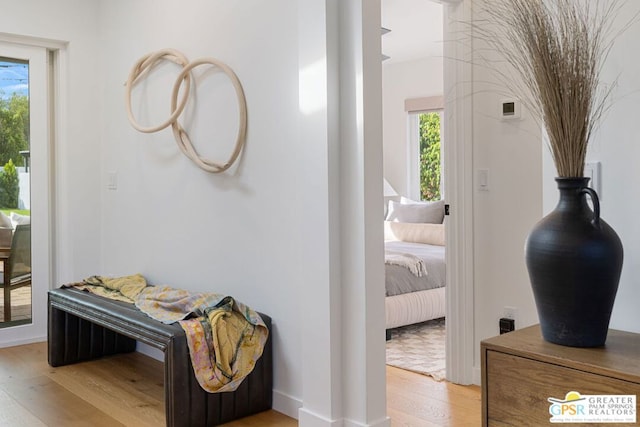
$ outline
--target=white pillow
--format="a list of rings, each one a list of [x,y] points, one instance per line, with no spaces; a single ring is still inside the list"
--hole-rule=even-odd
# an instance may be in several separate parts
[[[407,198],[408,197],[401,196],[400,202],[402,203],[400,204],[421,204],[430,203],[432,202],[418,201]]]
[[[390,199],[388,206],[388,211],[386,219],[388,221],[408,223],[430,223],[441,224],[444,219],[444,200],[432,202],[425,202],[406,204],[399,203]]]
[[[0,211],[0,228],[13,228],[13,225],[11,220],[5,213]]]
[[[14,229],[15,229],[17,225],[31,224],[30,223],[30,216],[25,215],[21,215],[14,212],[11,212],[10,216],[10,220]]]
[[[441,246],[445,246],[445,233],[444,224],[412,223],[406,223],[385,221],[385,225],[384,236],[386,241],[391,240],[395,241],[397,240],[406,242],[421,243]]]

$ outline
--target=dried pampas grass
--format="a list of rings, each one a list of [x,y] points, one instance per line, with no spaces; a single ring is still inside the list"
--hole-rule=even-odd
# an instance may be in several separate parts
[[[548,135],[550,148],[559,177],[583,177],[587,145],[595,126],[607,107],[611,88],[601,86],[600,73],[617,34],[613,34],[613,21],[623,4],[623,0],[482,0],[479,13],[480,17],[473,26],[474,37],[482,39],[494,50],[501,53],[511,69],[501,67],[494,62],[492,66],[509,88],[523,97],[522,101],[537,119],[543,123]],[[621,31],[635,21],[635,16]]]

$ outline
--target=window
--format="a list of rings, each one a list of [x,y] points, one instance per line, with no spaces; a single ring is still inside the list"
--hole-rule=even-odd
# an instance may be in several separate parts
[[[433,201],[443,199],[444,195],[442,178],[443,174],[443,158],[442,135],[441,131],[443,118],[442,97],[432,97],[430,98],[422,98],[405,101],[405,108],[408,113],[409,138],[407,159],[408,163],[408,181],[409,197],[416,200]]]
[[[420,200],[433,201],[442,199],[441,174],[442,169],[441,130],[441,112],[429,112],[419,114],[419,153],[420,187]]]

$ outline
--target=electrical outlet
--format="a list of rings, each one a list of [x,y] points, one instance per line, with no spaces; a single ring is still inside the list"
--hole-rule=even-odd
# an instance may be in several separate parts
[[[499,330],[500,334],[502,334],[510,332],[515,330],[515,323],[513,319],[504,318],[500,318],[502,319],[499,319]]]
[[[518,309],[519,308],[510,306],[506,305],[502,311],[502,318],[504,319],[508,319],[512,321],[510,324],[511,330],[514,330],[516,327],[516,322],[518,319]]]
[[[513,321],[517,320],[517,308],[512,306],[505,306],[503,310],[503,314],[502,317],[505,318],[515,320]]]

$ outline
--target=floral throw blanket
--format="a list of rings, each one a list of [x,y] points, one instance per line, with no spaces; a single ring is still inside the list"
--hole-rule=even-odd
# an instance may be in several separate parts
[[[179,322],[185,332],[195,375],[202,388],[211,393],[233,391],[253,369],[257,360],[261,357],[269,332],[264,322],[256,312],[231,297],[213,293],[194,293],[165,286],[148,286],[143,276],[137,274],[115,278],[101,276],[92,276],[79,283],[69,285],[109,298],[134,303],[142,312],[155,319],[167,324]]]

